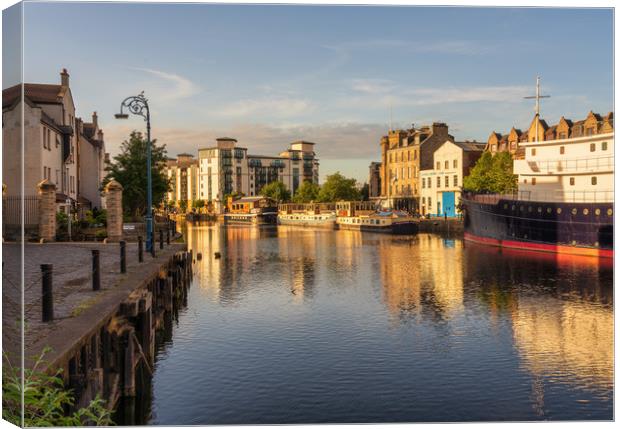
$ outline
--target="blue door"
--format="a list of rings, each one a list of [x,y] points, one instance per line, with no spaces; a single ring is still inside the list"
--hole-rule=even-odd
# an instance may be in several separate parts
[[[442,192],[442,204],[443,210],[442,215],[446,215],[449,217],[456,217],[455,200],[455,196],[454,192]]]

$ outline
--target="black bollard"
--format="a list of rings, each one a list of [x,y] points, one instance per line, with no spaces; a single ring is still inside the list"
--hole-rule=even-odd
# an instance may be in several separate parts
[[[53,303],[53,285],[52,278],[53,264],[41,264],[42,280],[42,322],[48,322],[54,320]]]
[[[164,248],[163,239],[163,230],[161,229],[159,229],[159,246],[160,250]]]
[[[170,228],[168,228],[166,233],[166,244],[169,245],[170,243]]]
[[[141,236],[138,236],[138,256],[139,262],[143,262],[143,240]]]
[[[120,272],[122,273],[126,273],[126,243],[125,241],[121,241],[119,242],[120,246]]]
[[[101,286],[100,279],[100,251],[96,249],[92,249],[92,287],[93,291],[99,291]]]

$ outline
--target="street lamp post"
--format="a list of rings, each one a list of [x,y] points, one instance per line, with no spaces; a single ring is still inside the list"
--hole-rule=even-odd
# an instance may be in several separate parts
[[[151,128],[150,121],[150,113],[147,99],[142,91],[139,95],[127,97],[120,105],[120,113],[114,115],[116,119],[127,119],[129,115],[123,112],[124,107],[128,109],[130,113],[137,115],[142,116],[146,122],[147,132],[147,200],[146,223],[146,250],[154,256],[153,227],[152,194],[151,154],[151,143],[150,132]]]

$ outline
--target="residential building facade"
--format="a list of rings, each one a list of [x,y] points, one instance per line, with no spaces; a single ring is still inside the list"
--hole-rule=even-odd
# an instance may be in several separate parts
[[[177,158],[169,158],[166,162],[166,167],[165,172],[168,179],[170,188],[166,196],[169,202],[173,202],[175,206],[179,206],[181,201],[186,201],[188,209],[192,208],[194,201],[201,199],[199,195],[198,185],[199,175],[198,161],[193,155],[186,153],[177,154]]]
[[[431,168],[434,151],[447,140],[455,140],[448,132],[448,125],[437,122],[429,126],[423,126],[419,128],[413,127],[407,130],[390,130],[388,135],[381,137],[381,159],[380,176],[381,198],[388,206],[415,212],[419,211],[420,205],[420,169]]]
[[[23,155],[23,196],[36,196],[38,191],[37,185],[44,179],[56,186],[58,209],[65,210],[69,200],[74,209],[102,208],[104,203],[101,198],[99,192],[105,169],[105,146],[103,140],[103,133],[98,126],[96,114],[93,115],[93,122],[85,123],[76,117],[76,108],[69,82],[69,73],[64,68],[60,74],[60,84],[48,84],[28,83],[16,85],[3,90],[3,183],[5,187],[5,195],[22,195],[22,165],[21,160]],[[22,145],[22,128],[24,137]]]
[[[215,146],[198,149],[198,176],[199,198],[211,204],[217,212],[221,212],[226,204],[225,197],[233,193],[249,196],[257,196],[265,185],[278,180],[283,183],[291,193],[295,192],[304,181],[318,183],[319,178],[318,173],[319,163],[314,150],[315,144],[307,141],[298,141],[291,143],[288,149],[282,152],[277,156],[251,155],[247,153],[247,148],[239,146],[236,139],[227,137],[217,138]]]
[[[434,151],[432,168],[422,170],[420,175],[421,183],[420,215],[455,217],[458,213],[458,207],[463,181],[482,154],[485,147],[484,143],[470,142],[456,142],[447,140]]]

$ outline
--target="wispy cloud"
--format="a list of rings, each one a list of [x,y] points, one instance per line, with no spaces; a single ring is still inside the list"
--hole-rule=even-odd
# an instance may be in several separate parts
[[[384,79],[353,79],[351,82],[351,89],[354,91],[369,94],[384,94],[390,92],[396,88],[396,85],[393,81]]]
[[[177,74],[162,71],[148,68],[136,67],[130,67],[130,69],[147,73],[152,76],[156,77],[158,81],[150,83],[151,88],[151,92],[156,92],[159,99],[170,101],[170,100],[188,98],[200,91],[200,87],[190,80]]]
[[[218,109],[217,114],[221,116],[232,117],[251,117],[257,115],[268,115],[275,118],[287,118],[309,113],[314,109],[313,103],[306,99],[276,96],[263,97],[251,99],[244,99],[232,102]]]
[[[474,40],[441,40],[425,43],[417,41],[412,41],[396,39],[373,39],[369,40],[346,42],[329,45],[323,45],[323,48],[335,51],[341,54],[354,52],[355,51],[397,50],[404,53],[422,53],[426,54],[430,53],[445,54],[468,55],[480,55],[488,53],[496,49],[494,45],[487,42],[483,42]]]

